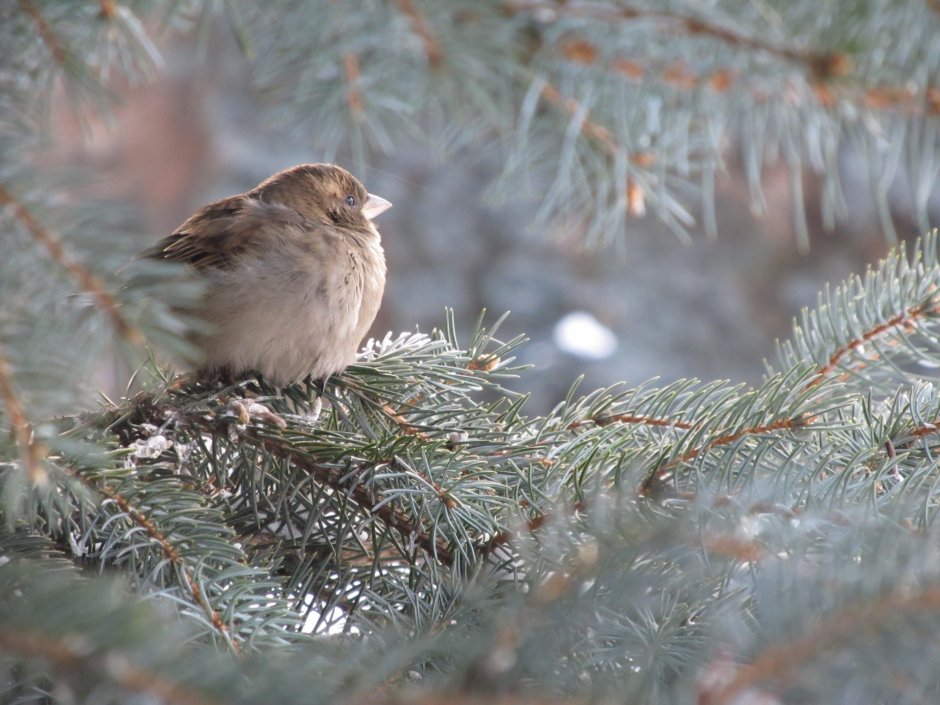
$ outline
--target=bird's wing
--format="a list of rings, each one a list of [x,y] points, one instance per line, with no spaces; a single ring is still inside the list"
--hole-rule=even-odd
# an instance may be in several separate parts
[[[303,217],[294,210],[286,206],[268,203],[246,195],[238,195],[214,202],[206,206],[193,215],[170,235],[145,252],[145,256],[190,264],[199,269],[216,268],[227,269],[243,253],[263,246],[272,227],[303,223]]]

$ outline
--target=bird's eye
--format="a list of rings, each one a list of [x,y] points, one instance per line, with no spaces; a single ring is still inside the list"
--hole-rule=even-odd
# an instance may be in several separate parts
[[[352,195],[348,195],[345,200],[346,204],[350,207],[355,207],[357,202],[356,197]]]

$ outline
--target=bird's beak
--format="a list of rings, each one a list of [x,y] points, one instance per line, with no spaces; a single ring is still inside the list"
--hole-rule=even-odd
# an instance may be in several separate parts
[[[371,220],[383,212],[392,207],[392,203],[385,199],[370,193],[367,198],[363,206],[363,212],[366,218]]]

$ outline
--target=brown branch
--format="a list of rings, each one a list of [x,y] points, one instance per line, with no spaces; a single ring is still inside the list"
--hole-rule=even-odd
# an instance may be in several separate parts
[[[219,701],[181,685],[154,671],[134,665],[116,652],[107,655],[115,657],[102,659],[99,652],[88,649],[84,639],[69,635],[58,637],[32,630],[7,628],[0,632],[0,649],[9,654],[45,660],[60,668],[84,673],[90,668],[101,667],[108,678],[130,691],[147,694],[155,700],[172,705],[221,705]]]
[[[736,74],[730,69],[716,69],[705,75],[695,73],[681,60],[677,59],[659,71],[659,78],[662,82],[683,90],[705,87],[722,93],[733,86]],[[596,63],[600,53],[595,45],[583,37],[569,35],[559,46],[561,54],[568,61],[585,66],[590,66]],[[631,59],[616,58],[603,67],[634,81],[640,81],[655,71]]]
[[[39,34],[42,40],[49,50],[56,62],[61,65],[65,64],[67,57],[67,53],[61,42],[37,7],[29,0],[20,0],[19,3],[21,8],[33,21],[36,25]]]
[[[573,422],[566,427],[570,430],[574,430],[589,423],[593,423],[598,426],[606,426],[614,423],[618,423],[638,425],[646,425],[660,427],[672,427],[684,430],[691,430],[697,425],[689,422],[664,418],[626,414],[616,415],[583,419]]]
[[[836,85],[816,77],[810,82],[811,95],[822,107],[832,109],[840,102],[856,105],[862,105],[874,111],[896,111],[908,115],[940,115],[940,87],[927,86],[921,94],[916,86],[904,86],[878,85],[865,88],[841,84]],[[632,81],[640,81],[652,74],[663,83],[681,90],[705,89],[720,93],[728,92],[741,79],[741,75],[730,69],[715,69],[706,74],[698,74],[691,71],[681,62],[675,62],[658,72],[633,60],[620,58],[612,60],[608,69]],[[574,45],[562,44],[562,54],[570,61],[585,64],[585,57],[593,56],[578,40]],[[757,102],[767,101],[770,96],[763,87],[748,89]],[[796,93],[786,93],[791,103],[796,100]]]
[[[582,133],[598,142],[611,157],[626,156],[626,151],[613,136],[609,129],[593,120],[590,115],[577,100],[563,96],[551,83],[546,83],[541,90],[541,95],[552,104],[565,112],[572,117],[583,115],[581,126]]]
[[[364,111],[364,103],[363,96],[358,86],[360,75],[358,57],[353,52],[348,52],[343,55],[343,63],[347,85],[346,100],[354,119],[358,122],[362,122]]]
[[[755,541],[742,539],[730,534],[716,534],[704,536],[702,543],[703,549],[709,553],[721,557],[746,563],[759,562],[765,555],[765,550]]]
[[[212,606],[196,581],[192,570],[186,563],[183,557],[169,539],[143,512],[136,508],[121,494],[104,485],[99,485],[81,475],[75,475],[87,485],[107,498],[115,502],[122,511],[135,523],[144,529],[147,533],[160,547],[167,559],[179,569],[184,579],[185,586],[190,592],[195,602],[205,611],[216,630],[219,632],[235,653],[239,653],[240,649],[220,615]]]
[[[63,246],[60,240],[42,225],[37,218],[0,183],[0,206],[7,206],[11,208],[15,217],[24,225],[34,239],[45,248],[49,256],[73,277],[83,290],[91,295],[110,320],[116,331],[124,338],[136,345],[143,345],[144,341],[143,335],[126,320],[119,309],[120,304],[106,289],[102,281],[80,262],[71,258]]]
[[[510,0],[506,6],[511,14],[538,12],[551,13],[608,22],[648,19],[667,23],[690,35],[706,36],[737,48],[760,51],[791,61],[806,65],[815,76],[821,77],[847,74],[851,69],[851,64],[845,54],[817,53],[778,46],[758,38],[746,36],[735,31],[701,19],[669,10],[657,10],[620,5],[614,6],[593,2],[552,2],[544,0]]]
[[[383,401],[377,406],[386,416],[398,426],[405,435],[416,437],[420,440],[425,441],[431,440],[431,436],[409,422],[402,414],[395,411],[388,401]],[[449,509],[454,509],[458,504],[451,494],[440,485],[433,481],[431,477],[415,472],[429,485],[434,489],[442,503]]]
[[[694,18],[668,11],[613,7],[595,3],[569,2],[561,4],[536,0],[529,2],[520,0],[508,3],[509,12],[546,11],[609,21],[649,18],[673,22],[688,33],[708,35],[734,46],[763,51],[805,65],[809,69],[813,94],[823,107],[832,107],[839,101],[864,105],[874,110],[894,110],[913,115],[940,115],[940,87],[927,86],[922,93],[910,86],[879,85],[866,88],[844,85],[831,86],[830,79],[845,77],[853,72],[852,59],[845,53],[818,53],[782,48]],[[681,62],[677,61],[662,70],[660,78],[665,83],[686,90],[703,86],[722,93],[733,86],[736,76],[730,69],[718,69],[705,76],[693,73]],[[570,35],[560,46],[562,55],[568,60],[583,65],[593,65],[599,56],[596,46],[586,39]],[[614,59],[609,68],[634,80],[641,79],[651,71],[635,61],[627,59]],[[940,12],[940,0],[925,0],[930,8]],[[756,99],[767,99],[765,93],[754,91]]]
[[[919,318],[933,314],[940,313],[940,302],[930,301],[914,306],[865,332],[860,336],[850,341],[831,354],[827,363],[820,368],[812,379],[805,386],[809,388],[819,384],[832,372],[837,368],[841,361],[847,354],[891,329],[901,326],[910,327],[914,325],[914,321]]]
[[[654,483],[680,464],[688,461],[713,448],[731,444],[749,435],[756,435],[788,429],[807,428],[815,418],[811,416],[802,416],[797,418],[788,418],[722,435],[710,442],[689,450],[673,460],[655,467],[644,479],[640,486],[639,494],[643,495],[648,494]],[[624,414],[598,419],[585,419],[569,424],[568,429],[573,430],[586,423],[593,422],[600,426],[616,423],[647,425],[659,427],[673,427],[689,431],[700,428],[703,424],[655,417]],[[512,532],[505,530],[498,533],[481,548],[484,553],[489,553],[512,540]],[[549,517],[549,513],[544,513],[529,520],[526,524],[526,531],[536,531]],[[571,506],[573,511],[582,511],[587,508],[586,502],[580,501]],[[728,549],[730,544],[725,544],[719,548]]]
[[[512,538],[514,532],[507,529],[497,533],[486,543],[481,548],[481,552],[485,555],[491,554],[494,550],[508,543]],[[530,533],[538,530],[551,516],[551,512],[545,512],[525,522],[525,530]],[[578,501],[568,507],[572,513],[585,511],[588,506],[586,501]]]
[[[815,99],[823,108],[832,109],[840,102],[863,106],[876,111],[896,111],[908,115],[940,115],[940,87],[927,86],[922,92],[915,86],[879,85],[865,88],[858,86],[832,83],[827,79],[847,74],[850,70],[849,58],[844,55],[834,55],[827,67],[811,77],[808,95]],[[632,81],[641,81],[650,76],[666,85],[685,91],[705,89],[722,94],[734,87],[741,77],[737,72],[726,68],[713,70],[706,74],[694,73],[679,59],[658,70],[631,59],[615,58],[602,68],[621,75]],[[595,45],[580,36],[570,36],[559,45],[561,55],[570,62],[585,66],[595,65],[600,54]],[[763,86],[748,89],[755,101],[766,102],[770,96]],[[784,94],[790,102],[795,102],[803,95],[790,90]]]
[[[731,702],[744,691],[770,679],[794,675],[799,668],[818,658],[823,650],[835,646],[840,642],[856,639],[861,631],[871,631],[882,625],[894,624],[904,614],[916,614],[924,611],[940,610],[940,585],[934,585],[918,592],[913,590],[907,582],[892,591],[870,601],[851,604],[832,614],[815,619],[811,628],[803,634],[767,649],[751,663],[742,667],[727,684],[714,693],[703,693],[700,701],[706,705],[718,705]]]
[[[440,44],[431,31],[425,18],[413,0],[396,0],[396,4],[401,12],[408,17],[413,30],[421,40],[429,65],[434,69],[440,68],[444,58],[444,53]]]
[[[428,441],[432,438],[427,434],[407,421],[403,416],[395,411],[388,402],[382,402],[380,408],[389,418],[399,426],[405,435],[413,436],[424,441]],[[416,472],[424,481],[434,489],[439,499],[449,509],[453,509],[457,507],[457,502],[451,494],[429,476],[424,475]]]
[[[402,432],[406,435],[413,436],[421,440],[427,441],[430,437],[424,432],[410,423],[399,413],[395,411],[387,401],[383,401],[378,407],[388,418],[401,428]]]
[[[115,0],[99,0],[100,14],[101,18],[107,21],[113,20],[117,14],[117,8]]]
[[[33,442],[31,431],[31,424],[14,388],[12,366],[2,345],[0,345],[0,396],[6,408],[12,430],[18,447],[22,455],[22,459],[29,483],[33,486],[43,484],[47,479],[47,473],[41,462],[44,451],[41,445]]]
[[[940,432],[940,419],[939,419],[933,423],[921,426],[913,430],[910,435],[918,438],[935,434]],[[896,452],[893,446],[887,449],[888,451],[889,457],[897,457],[891,454]]]
[[[718,447],[731,444],[746,436],[763,434],[781,430],[803,429],[810,425],[811,420],[803,417],[781,419],[772,423],[748,428],[724,435],[698,448],[691,449],[679,457],[679,461],[683,462],[693,459],[703,452]]]
[[[348,700],[349,705],[531,705],[588,705],[597,698],[577,700],[572,697],[563,698],[539,694],[529,689],[518,688],[509,692],[498,692],[494,689],[490,692],[483,693],[452,689],[428,693],[408,693],[407,697],[403,697],[399,691],[385,688],[376,691],[369,691],[356,695]]]
[[[917,89],[909,87],[876,86],[863,91],[862,102],[868,107],[876,110],[893,109],[912,115],[940,115],[940,87],[927,87],[922,96],[918,95]]]
[[[732,444],[747,436],[757,435],[784,430],[804,429],[812,425],[814,417],[810,416],[790,417],[766,424],[746,428],[720,436],[711,441],[690,449],[675,458],[652,469],[640,485],[640,494],[647,494],[655,482],[660,480],[679,465],[694,459],[706,452],[716,448]]]
[[[417,521],[390,503],[381,504],[381,497],[376,497],[370,488],[363,484],[352,484],[344,480],[347,470],[324,466],[310,459],[281,439],[259,435],[251,427],[239,435],[239,441],[256,449],[261,449],[305,471],[317,481],[354,501],[362,511],[377,517],[397,532],[407,542],[413,539],[420,547],[446,564],[451,564],[454,559],[453,552],[441,537],[432,538],[428,531]],[[199,413],[184,413],[178,408],[173,408],[174,422],[178,425],[187,425],[201,432],[216,434],[220,432],[219,424],[216,418]],[[374,461],[372,465],[394,462],[391,460]],[[120,432],[110,421],[110,431]],[[127,417],[121,417],[118,422],[123,424]]]
[[[732,444],[748,435],[756,435],[783,430],[802,429],[811,425],[814,417],[805,415],[800,417],[783,419],[767,424],[741,429],[735,432],[722,435],[699,447],[690,449],[672,460],[653,469],[641,485],[641,493],[647,492],[654,481],[661,478],[681,463],[687,462],[714,448]],[[702,424],[688,421],[674,420],[666,418],[626,414],[578,420],[568,425],[568,430],[575,430],[588,422],[601,426],[617,423],[673,428],[689,431],[701,428]]]
[[[581,132],[586,136],[596,141],[611,158],[624,158],[641,168],[650,168],[654,162],[654,156],[649,152],[639,152],[631,155],[619,143],[608,128],[592,119],[589,112],[576,99],[564,96],[551,83],[546,83],[541,90],[541,94],[549,103],[562,110],[571,117],[581,117]]]
[[[609,7],[597,4],[570,2],[562,4],[535,2],[509,2],[510,12],[543,10],[610,21],[643,17],[674,20],[689,33],[710,35],[734,45],[766,51],[786,59],[797,61],[809,67],[811,95],[825,108],[832,108],[840,101],[881,111],[892,110],[911,115],[940,115],[940,87],[926,86],[922,92],[911,86],[878,85],[866,88],[842,84],[834,85],[830,79],[848,76],[854,70],[851,58],[843,53],[811,53],[778,48],[758,40],[738,35],[724,28],[712,26],[698,19],[679,15],[672,12]],[[739,75],[729,69],[717,69],[704,76],[692,72],[680,59],[659,71],[659,80],[680,90],[706,88],[722,93],[732,88]],[[576,35],[569,35],[559,46],[562,56],[569,61],[586,66],[595,64],[601,54],[592,42]],[[654,71],[633,60],[618,58],[611,61],[608,68],[633,80],[641,80]],[[751,90],[755,99],[761,101],[770,97],[762,90]],[[940,7],[940,0],[926,0],[933,9]]]
[[[446,564],[452,564],[454,559],[453,553],[443,538],[433,538],[421,523],[390,503],[380,504],[381,498],[376,496],[366,485],[358,483],[351,486],[341,480],[347,473],[342,470],[317,463],[300,454],[293,448],[273,438],[259,436],[249,431],[240,435],[241,439],[278,457],[289,462],[310,474],[318,481],[349,497],[364,511],[377,517],[400,534],[406,541],[413,540],[426,551]],[[188,419],[193,423],[209,433],[218,431],[211,421],[202,417],[195,416]]]

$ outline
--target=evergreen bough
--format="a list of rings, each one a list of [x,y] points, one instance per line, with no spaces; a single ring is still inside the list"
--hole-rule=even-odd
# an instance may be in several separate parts
[[[273,389],[256,379],[225,387],[171,377],[160,360],[186,358],[198,285],[172,266],[132,260],[137,247],[111,204],[69,201],[70,184],[34,167],[55,82],[77,102],[104,100],[108,71],[145,78],[158,60],[147,27],[182,22],[217,3],[18,1],[0,7],[0,218],[5,252],[0,260],[0,665],[0,701],[14,703],[320,703],[382,701],[702,702],[931,702],[938,697],[940,554],[937,531],[940,318],[938,236],[934,232],[824,296],[804,314],[758,387],[691,380],[571,393],[545,417],[528,415],[524,397],[505,388],[520,340],[502,342],[484,317],[471,339],[460,342],[448,313],[439,330],[371,340],[356,364],[325,384]],[[911,169],[922,212],[935,175],[939,33],[933,3],[738,3],[641,5],[505,1],[500,3],[420,2],[223,4],[248,52],[257,55],[258,79],[284,110],[322,125],[323,147],[386,147],[418,118],[443,142],[507,138],[507,168],[537,174],[547,165],[558,173],[541,204],[543,217],[593,213],[591,234],[617,234],[620,220],[648,203],[673,225],[687,220],[681,198],[693,175],[702,182],[705,222],[724,137],[734,127],[759,200],[760,165],[779,152],[797,173],[806,162],[824,171],[832,212],[840,203],[833,161],[843,139],[860,139],[873,173],[885,178],[885,161]],[[126,399],[96,399],[86,374],[105,358],[137,365],[146,340],[161,353],[140,368]]]

